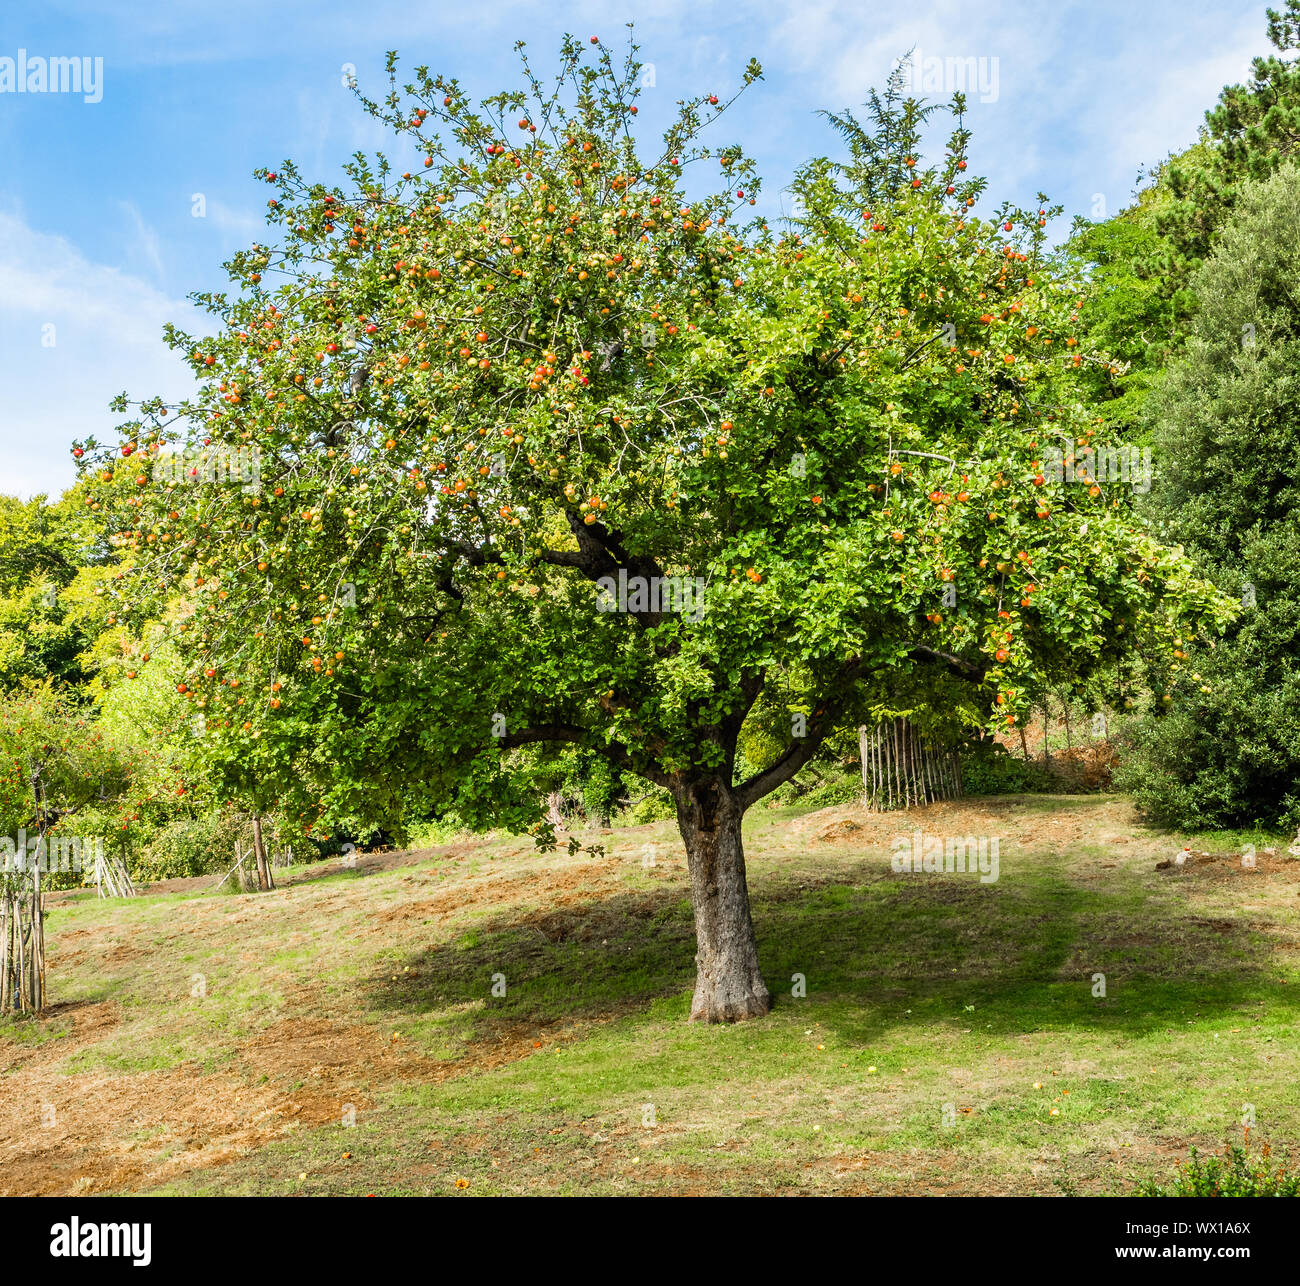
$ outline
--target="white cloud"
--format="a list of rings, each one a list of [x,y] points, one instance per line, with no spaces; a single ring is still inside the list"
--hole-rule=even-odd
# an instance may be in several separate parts
[[[129,246],[130,257],[141,260],[149,267],[158,283],[162,285],[165,278],[165,272],[159,238],[155,230],[146,223],[138,207],[132,201],[119,201],[118,205],[125,211],[132,225],[134,237]]]
[[[1137,83],[1145,88],[1127,100],[1117,143],[1127,163],[1154,165],[1165,156],[1194,142],[1207,110],[1214,105],[1224,85],[1241,83],[1248,78],[1251,58],[1263,52],[1267,42],[1257,22],[1250,24],[1247,31],[1228,33],[1229,39],[1215,43],[1214,51],[1197,56],[1192,50],[1184,57],[1144,69],[1144,75]]]
[[[807,6],[773,6],[774,59],[822,105],[833,108],[860,105],[872,88],[881,88],[892,66],[914,47],[927,57],[998,59],[997,101],[984,104],[969,90],[967,124],[973,131],[972,170],[990,179],[990,196],[1028,204],[1039,185],[1066,204],[1068,214],[1090,212],[1091,193],[1104,192],[1112,214],[1128,203],[1138,171],[1195,141],[1198,127],[1224,85],[1246,79],[1251,57],[1268,49],[1260,8],[1238,0],[1207,7],[1182,6],[1174,23],[1167,5],[1066,4],[1046,7],[1037,0],[931,0],[923,5],[867,9],[848,0],[816,0]],[[930,138],[925,150],[932,155],[940,138]],[[925,93],[931,101],[947,99],[946,93]]]
[[[205,198],[206,215],[219,232],[227,236],[243,241],[250,241],[258,237],[259,233],[265,234],[267,226],[264,219],[232,208],[216,198]]]
[[[934,0],[924,5],[863,14],[860,6],[844,0],[824,0],[819,4],[794,10],[778,28],[775,44],[803,74],[815,74],[819,95],[831,109],[862,103],[870,89],[882,87],[893,66],[913,48],[923,57],[999,59],[1000,94],[1030,92],[1042,82],[1042,65],[1058,47],[1057,21],[1048,10],[1037,14],[1032,25],[1008,19],[1006,4],[971,3],[966,0]]]
[[[0,407],[0,492],[28,496],[42,490],[55,495],[75,479],[69,449],[73,439],[93,433],[106,438],[119,418],[107,408],[112,397],[125,389],[134,399],[158,394],[175,399],[192,388],[189,370],[161,342],[162,327],[167,320],[198,331],[205,329],[189,304],[173,298],[144,279],[86,259],[69,240],[32,229],[17,214],[0,212],[0,385],[6,392]]]

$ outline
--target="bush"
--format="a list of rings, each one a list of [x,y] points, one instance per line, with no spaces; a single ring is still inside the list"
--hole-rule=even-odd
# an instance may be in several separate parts
[[[461,821],[454,814],[440,819],[431,819],[418,822],[411,825],[405,839],[406,848],[416,851],[440,846],[451,842],[466,833],[466,829]]]
[[[1040,765],[1014,757],[998,742],[982,742],[962,748],[960,755],[964,795],[973,797],[1012,794],[1039,793],[1072,793],[1069,784]]]
[[[785,782],[766,798],[764,805],[770,808],[796,806],[800,808],[817,809],[861,802],[865,796],[860,770],[856,765],[848,768],[839,763],[829,764],[819,761],[814,765],[810,765],[794,778]],[[811,780],[807,779],[806,774],[811,774]]]
[[[1178,638],[1149,674],[1159,705],[1168,712],[1136,730],[1119,784],[1133,792],[1144,816],[1161,824],[1188,829],[1241,827],[1258,823],[1282,831],[1300,823],[1300,486],[1294,465],[1300,446],[1300,249],[1294,232],[1300,217],[1300,173],[1290,166],[1267,181],[1243,186],[1234,220],[1223,231],[1221,243],[1192,279],[1202,305],[1187,350],[1149,401],[1155,447],[1162,463],[1150,498],[1166,538],[1181,542],[1224,592],[1238,598],[1242,610],[1222,641]]]
[[[855,772],[840,777],[830,778],[817,784],[799,798],[799,804],[812,808],[822,808],[861,802],[864,796],[864,788],[860,773]]]
[[[676,818],[676,809],[671,794],[666,790],[659,787],[651,791],[625,812],[624,819],[628,825],[638,825]]]
[[[232,813],[212,813],[193,819],[180,819],[170,824],[154,838],[132,864],[132,876],[146,882],[224,872],[234,864],[236,841],[245,849],[252,845],[252,827],[248,818]]]
[[[1224,1152],[1203,1159],[1195,1147],[1191,1147],[1188,1161],[1179,1165],[1173,1184],[1163,1186],[1153,1180],[1143,1181],[1135,1190],[1135,1195],[1156,1197],[1177,1196],[1207,1197],[1300,1196],[1300,1171],[1289,1170],[1284,1162],[1274,1166],[1270,1161],[1271,1148],[1266,1144],[1258,1158],[1250,1157],[1248,1139],[1245,1146],[1229,1146]]]
[[[1123,732],[1126,749],[1114,776],[1116,787],[1132,794],[1144,820],[1179,830],[1236,829],[1256,825],[1291,834],[1300,823],[1300,670],[1270,665],[1253,643],[1259,632],[1274,633],[1287,619],[1280,608],[1268,615],[1258,612],[1214,651],[1191,649],[1188,655],[1211,692],[1194,689],[1180,693],[1179,704],[1168,714],[1151,716]],[[1300,642],[1300,633],[1291,625],[1292,640],[1278,645],[1274,657],[1283,657]]]
[[[833,774],[817,781],[810,786],[797,790],[792,801],[802,807],[817,809],[861,802],[864,796],[864,789],[860,771]]]

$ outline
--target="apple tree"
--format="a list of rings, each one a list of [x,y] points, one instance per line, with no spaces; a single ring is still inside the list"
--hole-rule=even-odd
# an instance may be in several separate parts
[[[357,155],[337,187],[308,181],[292,163],[266,173],[271,238],[231,260],[232,293],[207,296],[213,335],[168,334],[192,364],[199,391],[180,408],[144,402],[113,450],[82,443],[88,478],[113,500],[132,570],[120,588],[122,620],[156,617],[158,595],[173,595],[177,698],[203,711],[218,753],[316,831],[454,801],[460,816],[550,835],[538,806],[559,755],[579,750],[670,791],[687,854],[698,946],[692,1019],[731,1022],[769,1009],[750,913],[741,831],[743,814],[902,684],[939,707],[961,701],[1008,725],[1047,677],[1080,674],[1215,615],[1219,602],[1179,555],[1144,535],[1119,493],[1043,474],[1044,452],[1092,442],[1098,430],[1080,372],[1091,361],[1074,334],[1082,284],[1061,277],[1043,246],[1038,208],[976,216],[984,185],[969,176],[960,108],[948,153],[925,165],[917,141],[927,109],[890,92],[873,103],[872,126],[838,116],[847,159],[811,161],[797,177],[798,216],[782,229],[754,216],[759,182],[716,92],[691,97],[653,146],[639,136],[637,55],[566,40],[554,84],[543,85],[523,58],[523,87],[472,104],[457,82],[422,69],[367,109],[391,127],[410,165]],[[738,771],[737,745],[748,719],[785,709],[781,746],[747,776]]]

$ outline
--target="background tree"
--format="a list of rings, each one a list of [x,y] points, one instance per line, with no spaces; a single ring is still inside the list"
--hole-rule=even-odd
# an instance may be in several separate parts
[[[1247,184],[1267,178],[1280,168],[1293,166],[1300,154],[1300,66],[1293,55],[1300,49],[1300,0],[1287,0],[1283,11],[1267,9],[1268,37],[1277,52],[1253,59],[1251,79],[1247,83],[1224,88],[1217,105],[1207,113],[1202,144],[1170,162],[1168,178],[1172,201],[1163,221],[1164,227],[1189,269],[1210,253],[1218,233],[1229,220]]]
[[[1153,399],[1159,469],[1153,500],[1171,538],[1179,539],[1222,589],[1240,600],[1244,608],[1225,640],[1212,650],[1188,639],[1153,675],[1158,705],[1171,711],[1135,729],[1135,754],[1121,775],[1150,817],[1185,827],[1294,826],[1300,823],[1300,492],[1295,464],[1300,455],[1300,284],[1300,171],[1289,168],[1240,191],[1236,215],[1192,284],[1202,303],[1187,349]]]
[[[811,162],[797,181],[804,214],[785,236],[759,222],[737,229],[757,184],[738,141],[706,146],[703,133],[728,104],[709,91],[690,99],[647,158],[634,137],[639,64],[566,40],[555,85],[543,87],[524,61],[526,88],[469,104],[456,82],[425,71],[369,108],[419,151],[411,171],[357,156],[343,188],[307,183],[290,163],[267,175],[277,247],[256,246],[229,265],[239,295],[203,298],[219,325],[210,338],[169,332],[201,382],[197,396],[175,410],[147,402],[111,451],[85,444],[90,504],[119,515],[125,564],[120,619],[160,621],[159,596],[175,604],[167,634],[178,650],[177,696],[205,717],[214,759],[238,760],[319,835],[350,818],[455,805],[463,819],[548,832],[538,808],[564,749],[576,747],[670,792],[688,857],[698,948],[692,1018],[728,1022],[768,1010],[749,908],[741,830],[745,809],[793,776],[831,735],[911,683],[937,704],[957,679],[1011,727],[1040,675],[1083,674],[1140,646],[1190,634],[1223,606],[1183,559],[1139,530],[1124,496],[1083,484],[1052,490],[1041,469],[1046,447],[1099,440],[1085,372],[1103,358],[1078,343],[1079,282],[1057,272],[1041,241],[1046,208],[972,215],[983,184],[967,179],[962,106],[947,156],[923,166],[915,135],[926,110],[889,87],[865,126],[839,116],[849,160]],[[772,760],[742,772],[736,747],[757,702],[801,694]],[[251,447],[259,454],[256,486],[188,483]],[[163,448],[179,440],[191,451],[181,480]]]
[[[1300,135],[1300,66],[1293,55],[1300,46],[1300,0],[1288,0],[1283,12],[1268,10],[1268,35],[1277,52],[1254,60],[1249,82],[1226,87],[1206,117],[1197,142],[1140,175],[1136,202],[1112,218],[1094,224],[1076,217],[1069,245],[1092,287],[1080,322],[1089,339],[1114,357],[1115,371],[1098,371],[1098,396],[1108,421],[1137,442],[1146,442],[1150,419],[1143,414],[1144,398],[1185,344],[1197,304],[1192,278],[1236,208],[1244,186],[1295,163]]]
[[[1088,280],[1088,298],[1080,317],[1081,331],[1093,345],[1111,355],[1114,370],[1094,368],[1099,408],[1114,432],[1137,444],[1145,441],[1144,401],[1170,359],[1180,351],[1196,308],[1195,294],[1188,288],[1188,271],[1172,239],[1162,229],[1162,221],[1174,202],[1170,191],[1166,165],[1157,168],[1133,205],[1111,219],[1094,224],[1077,218],[1067,250],[1079,263],[1080,275]]]
[[[0,694],[0,1013],[10,1009],[38,1012],[45,1006],[44,890],[51,885],[76,886],[93,875],[98,836],[84,825],[100,801],[118,796],[130,788],[130,765],[77,702],[50,682]],[[75,840],[75,847],[52,848],[55,840]]]
[[[86,677],[77,659],[89,641],[65,596],[86,558],[86,551],[79,547],[77,528],[65,503],[51,505],[43,495],[26,502],[0,495],[0,688],[14,689],[24,681],[42,681],[48,677],[63,685],[80,685]]]

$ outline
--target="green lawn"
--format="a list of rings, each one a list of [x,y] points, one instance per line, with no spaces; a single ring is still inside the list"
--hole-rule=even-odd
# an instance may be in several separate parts
[[[1115,1192],[1167,1172],[1192,1142],[1209,1149],[1241,1139],[1243,1112],[1276,1147],[1300,1138],[1300,1048],[1294,1035],[1300,971],[1300,864],[1280,850],[1245,870],[1232,835],[1191,843],[1219,854],[1182,869],[1156,869],[1184,840],[1137,827],[1126,800],[1110,796],[973,800],[905,815],[755,809],[746,836],[762,968],[778,1003],[769,1018],[728,1028],[688,1025],[693,940],[682,850],[669,823],[582,836],[606,856],[539,856],[517,838],[458,844],[377,869],[295,871],[297,882],[269,895],[160,895],[130,903],[62,902],[49,917],[51,1015],[1,1025],[0,1189],[18,1191],[405,1193],[472,1193]],[[1000,878],[893,873],[889,840],[916,825],[931,834],[999,836]]]

